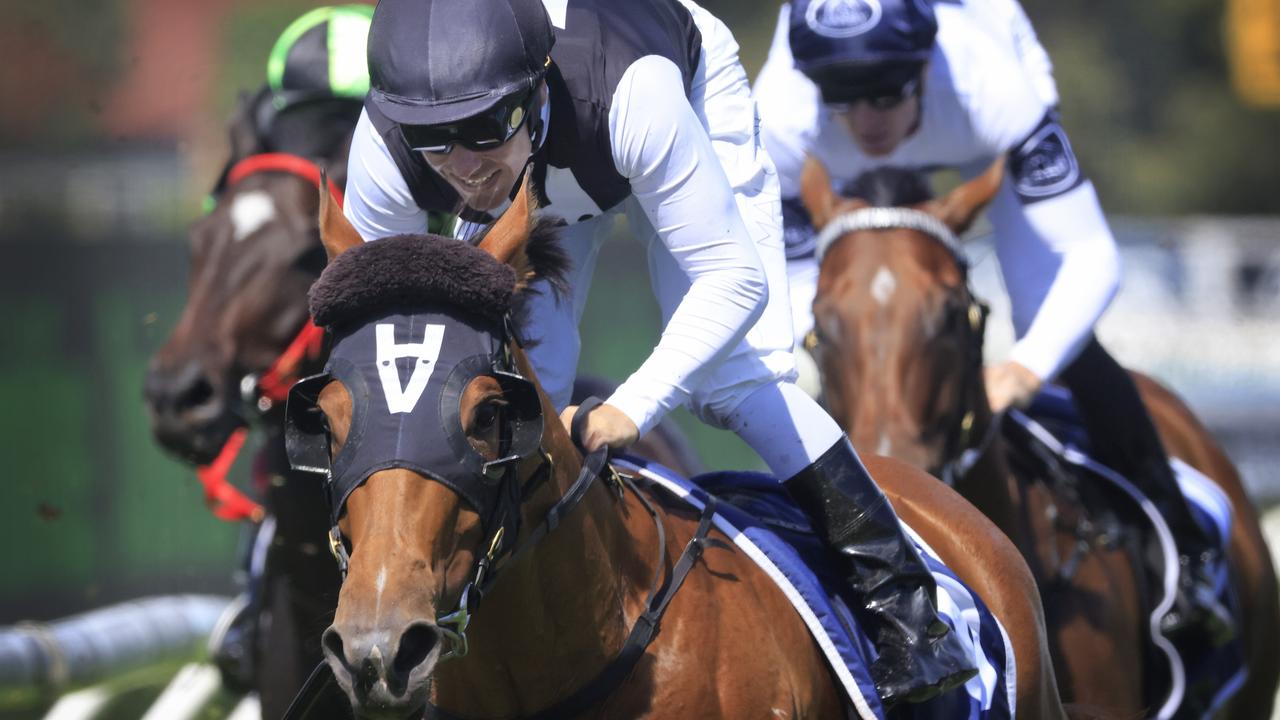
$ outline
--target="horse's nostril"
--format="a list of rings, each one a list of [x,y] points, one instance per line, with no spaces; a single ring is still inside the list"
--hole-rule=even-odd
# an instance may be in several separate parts
[[[393,672],[400,677],[405,677],[415,668],[422,664],[439,641],[440,635],[435,626],[424,622],[418,622],[410,625],[402,635],[393,664]]]
[[[200,377],[179,396],[177,406],[179,410],[184,410],[202,407],[214,396],[214,390],[212,385],[205,377]]]
[[[345,665],[346,661],[344,646],[341,636],[332,626],[324,631],[322,638],[322,645],[339,663]]]

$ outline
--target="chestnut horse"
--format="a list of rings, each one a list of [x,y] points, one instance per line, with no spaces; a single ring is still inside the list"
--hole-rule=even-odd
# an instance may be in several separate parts
[[[262,105],[271,95],[243,99],[230,124],[231,153],[209,213],[191,226],[191,283],[182,316],[163,347],[153,356],[144,388],[155,437],[164,449],[193,464],[208,466],[236,442],[251,422],[263,435],[253,474],[262,480],[262,508],[224,485],[210,498],[222,519],[270,519],[273,530],[263,572],[259,626],[266,630],[248,650],[256,654],[255,678],[244,678],[259,694],[265,718],[280,718],[310,671],[322,660],[319,637],[332,620],[340,580],[327,548],[324,498],[313,478],[289,470],[284,451],[283,399],[294,379],[319,371],[326,358],[317,329],[309,325],[306,292],[326,264],[317,224],[317,183],[325,172],[336,195],[344,182],[349,144],[360,106],[340,99],[292,109],[264,124]],[[673,422],[665,421],[639,441],[634,453],[689,474],[702,468],[696,454]],[[584,376],[574,384],[574,403],[589,395],[605,396],[614,389],[608,381]]]
[[[349,338],[394,310],[443,317],[454,346],[472,343],[487,348],[487,364],[470,374],[447,371],[439,401],[417,403],[413,449],[440,460],[415,472],[369,449],[406,435],[371,430],[370,386],[393,396],[381,372],[355,395],[345,382],[326,375],[295,387],[288,412],[294,426],[311,428],[289,438],[294,465],[321,470],[333,458],[330,482],[336,530],[348,568],[333,625],[324,635],[327,663],[359,715],[380,718],[417,718],[428,703],[443,717],[843,718],[843,698],[811,637],[785,597],[757,566],[714,528],[662,618],[656,635],[631,670],[597,686],[617,657],[657,578],[671,577],[700,522],[697,513],[617,480],[591,483],[600,468],[588,470],[534,376],[525,354],[498,319],[476,320],[479,304],[456,289],[499,284],[507,266],[517,295],[534,276],[555,276],[543,259],[556,256],[544,223],[532,227],[528,188],[524,188],[475,249],[431,236],[385,240],[365,245],[333,204],[323,197],[321,228],[331,265],[312,292],[318,323],[329,314],[314,298],[347,308],[347,316],[332,319]],[[867,457],[867,463],[898,511],[989,606],[1008,633],[1015,651],[1019,718],[1062,718],[1033,579],[1015,548],[985,517],[945,486],[903,462]],[[470,263],[448,262],[450,282],[389,278],[399,267],[437,268],[464,252]],[[571,712],[558,704],[589,686],[606,690]],[[474,500],[472,488],[494,487],[501,512]],[[412,262],[376,254],[394,243],[413,249]],[[360,288],[364,300],[336,301],[338,287]],[[467,602],[496,577],[477,608]],[[365,367],[341,357],[347,369]]]
[[[802,177],[802,198],[818,229],[867,207],[900,205],[917,211],[868,225],[844,221],[850,232],[834,232],[822,258],[814,310],[815,330],[807,342],[822,373],[825,402],[861,452],[885,452],[942,476],[1018,543],[1041,585],[1058,680],[1064,699],[1127,718],[1154,712],[1143,686],[1144,649],[1148,640],[1134,555],[1073,499],[1052,484],[1020,476],[987,403],[981,357],[985,309],[971,292],[962,251],[952,243],[1000,188],[1003,160],[939,200],[931,198],[926,179],[913,172],[888,168],[863,177],[853,189],[864,197],[837,197],[825,169],[811,158]],[[1181,401],[1149,377],[1135,378],[1170,453],[1212,478],[1229,496],[1235,514],[1229,554],[1239,583],[1249,676],[1226,715],[1268,718],[1280,671],[1275,644],[1278,614],[1275,575],[1257,520],[1237,472],[1215,441]]]

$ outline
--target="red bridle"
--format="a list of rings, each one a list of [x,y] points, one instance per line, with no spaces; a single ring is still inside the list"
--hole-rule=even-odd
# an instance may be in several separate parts
[[[247,428],[238,428],[230,436],[217,456],[211,463],[197,468],[196,474],[203,488],[206,503],[216,518],[231,522],[245,520],[260,522],[266,514],[261,505],[248,497],[227,480],[227,475],[243,447],[248,433]],[[308,318],[298,334],[257,381],[252,391],[259,411],[265,412],[278,403],[284,402],[292,385],[298,380],[299,371],[305,361],[319,358],[325,333]],[[332,181],[325,177],[318,166],[306,158],[285,153],[265,153],[251,156],[235,164],[228,173],[226,183],[228,188],[250,176],[266,172],[284,172],[301,178],[320,188],[323,177],[331,194],[341,208],[344,198],[342,192]]]

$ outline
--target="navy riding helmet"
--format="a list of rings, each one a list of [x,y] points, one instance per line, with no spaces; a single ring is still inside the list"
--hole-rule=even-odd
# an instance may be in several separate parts
[[[501,105],[525,108],[518,100],[528,97],[538,86],[547,69],[555,35],[541,0],[381,0],[374,13],[367,46],[371,88],[369,99],[389,119],[403,126],[444,126],[486,115]]]
[[[794,0],[790,14],[789,40],[796,67],[818,85],[826,102],[840,102],[855,98],[897,94],[918,76],[933,51],[937,32],[937,23],[931,0]]]

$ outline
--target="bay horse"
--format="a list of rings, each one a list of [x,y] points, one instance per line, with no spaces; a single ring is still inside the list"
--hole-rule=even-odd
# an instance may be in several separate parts
[[[1003,159],[943,197],[934,199],[925,178],[917,173],[888,167],[855,181],[852,197],[838,197],[823,166],[810,158],[802,176],[802,199],[818,229],[834,225],[821,265],[814,305],[815,330],[807,342],[822,373],[825,403],[861,452],[883,452],[950,479],[958,491],[993,520],[1023,551],[1043,593],[1057,678],[1065,700],[1128,718],[1154,712],[1143,688],[1144,647],[1148,641],[1134,548],[1127,548],[1060,487],[1027,478],[1003,438],[987,402],[981,363],[985,308],[970,290],[963,252],[954,242],[1001,187]],[[1276,580],[1255,511],[1230,460],[1185,404],[1153,379],[1134,376],[1169,453],[1209,476],[1229,496],[1235,517],[1228,555],[1240,581],[1237,591],[1243,605],[1240,625],[1250,674],[1225,714],[1229,717],[1269,718],[1280,669],[1275,641],[1278,618]],[[903,205],[909,211],[866,224],[852,221],[856,210]]]
[[[432,717],[843,718],[843,698],[806,628],[779,589],[717,529],[703,543],[700,515],[602,470],[601,454],[582,459],[509,329],[507,309],[535,276],[555,277],[558,254],[550,225],[533,222],[527,185],[476,247],[432,236],[401,236],[365,244],[327,196],[321,196],[321,232],[331,263],[311,294],[316,321],[337,330],[333,372],[297,384],[289,401],[291,461],[329,477],[334,541],[346,569],[334,622],[322,640],[328,665],[359,717],[417,718],[429,704]],[[986,602],[1012,639],[1016,659],[1017,711],[1020,718],[1062,718],[1033,578],[1014,546],[976,509],[925,473],[894,459],[866,457],[867,464],[900,514]],[[678,588],[646,650],[626,641],[661,584]],[[696,544],[703,549],[690,566],[681,550]],[[414,368],[404,388],[400,376],[406,362]],[[618,660],[625,644],[635,666]],[[392,331],[409,334],[410,343],[397,342]]]
[[[213,195],[211,211],[190,228],[191,269],[187,301],[177,325],[151,361],[144,389],[155,438],[167,451],[197,466],[211,509],[223,520],[267,521],[273,531],[259,538],[266,550],[258,624],[264,633],[249,650],[256,653],[255,677],[240,680],[259,693],[264,718],[280,718],[308,674],[322,659],[319,638],[332,619],[340,580],[327,548],[324,498],[313,478],[291,471],[285,458],[283,428],[284,397],[295,379],[318,371],[327,359],[321,331],[309,322],[306,293],[326,263],[317,223],[320,175],[328,175],[331,195],[341,197],[350,140],[359,112],[359,104],[344,100],[318,101],[273,116],[268,92],[251,97],[242,97],[230,123],[230,155]],[[664,421],[639,442],[634,453],[691,475],[702,467],[696,452],[672,422]],[[250,423],[263,435],[252,467],[259,499],[243,494],[225,479]],[[601,378],[582,377],[575,381],[573,403],[592,395],[608,396],[614,386]]]

